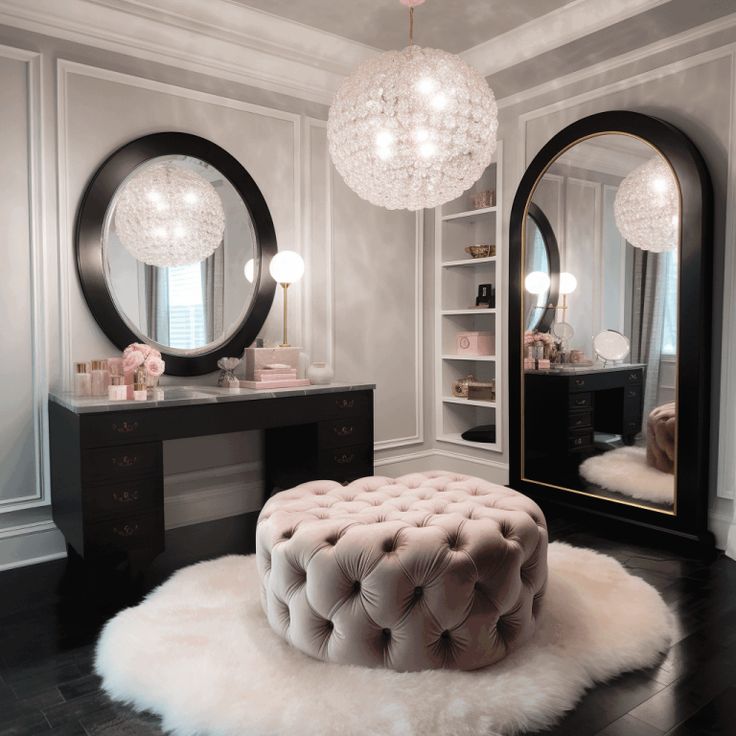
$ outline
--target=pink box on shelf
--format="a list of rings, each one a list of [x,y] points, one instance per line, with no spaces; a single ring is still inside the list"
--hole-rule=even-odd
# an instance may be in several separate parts
[[[467,332],[459,332],[456,336],[456,353],[459,355],[491,356],[495,354],[495,346],[491,332],[473,331]]]

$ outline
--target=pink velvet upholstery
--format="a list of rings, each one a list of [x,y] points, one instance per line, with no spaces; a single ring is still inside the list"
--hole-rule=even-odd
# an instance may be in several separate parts
[[[345,486],[330,480],[310,482],[273,496],[262,509],[257,528],[257,559],[264,610],[273,629],[293,646],[313,657],[327,661],[409,671],[444,667],[471,670],[495,663],[532,636],[547,579],[547,532],[544,516],[536,504],[521,494],[478,478],[442,472],[430,472],[397,478],[367,477]]]
[[[648,464],[663,472],[673,474],[674,470],[676,450],[677,414],[675,403],[668,403],[657,407],[650,412],[647,422],[647,438],[646,455]]]

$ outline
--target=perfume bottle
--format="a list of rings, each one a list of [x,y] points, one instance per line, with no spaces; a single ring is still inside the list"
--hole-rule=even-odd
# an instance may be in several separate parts
[[[133,396],[135,401],[147,401],[148,395],[146,383],[145,370],[139,368],[135,374],[134,391]]]
[[[124,377],[121,375],[112,375],[110,379],[111,382],[108,388],[108,399],[112,401],[127,400],[127,387],[124,382]]]
[[[84,362],[75,363],[74,388],[74,395],[77,397],[88,397],[92,395],[91,380],[88,363]]]
[[[91,372],[92,396],[102,397],[107,396],[110,383],[110,372],[107,360],[93,360],[91,364]]]

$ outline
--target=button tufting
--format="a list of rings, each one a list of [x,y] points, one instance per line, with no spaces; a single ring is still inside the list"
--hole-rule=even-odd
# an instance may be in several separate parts
[[[354,594],[358,594],[361,590],[361,582],[359,581],[354,581],[352,588]]]
[[[441,634],[441,639],[445,641],[446,642],[450,640],[450,631],[448,630],[444,630]]]
[[[282,538],[287,540],[291,538],[292,538],[293,534],[294,534],[294,530],[285,530],[282,535]]]
[[[382,548],[385,553],[392,553],[395,549],[395,541],[392,539],[388,539],[384,541]]]
[[[339,539],[340,538],[336,535],[332,535],[325,540],[325,541],[328,545],[332,546],[336,545]]]
[[[423,588],[420,586],[416,586],[414,590],[414,598],[417,599],[421,598],[423,594]]]
[[[390,640],[392,635],[390,630],[391,629],[386,628],[382,629],[382,635],[385,640]]]

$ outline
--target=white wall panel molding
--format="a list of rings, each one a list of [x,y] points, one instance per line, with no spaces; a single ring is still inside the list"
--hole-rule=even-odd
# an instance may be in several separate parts
[[[562,95],[567,87],[614,71],[627,65],[638,62],[707,37],[715,33],[720,32],[736,27],[736,13],[735,13],[698,26],[667,38],[614,57],[563,76],[526,89],[498,100],[499,109],[512,107],[553,92]]]
[[[27,148],[29,259],[28,257],[31,317],[28,327],[32,360],[30,379],[32,385],[34,460],[34,477],[28,479],[29,488],[26,495],[0,500],[0,512],[15,510],[49,504],[48,420],[47,403],[48,387],[47,368],[45,260],[44,236],[45,228],[44,205],[44,166],[41,122],[43,118],[42,101],[42,59],[39,53],[22,48],[0,45],[0,57],[24,63],[26,76],[26,104],[25,109],[27,120],[26,136]],[[10,279],[13,274],[6,274]]]
[[[413,368],[414,373],[415,431],[412,435],[382,440],[375,442],[375,451],[405,447],[424,443],[424,384],[423,375],[424,351],[423,328],[423,283],[424,223],[423,210],[418,210],[415,215],[414,270],[414,292],[416,296],[414,306],[414,346],[415,364]]]
[[[484,75],[489,75],[555,49],[661,5],[669,0],[574,0],[557,9],[465,51],[461,56]]]
[[[736,498],[736,408],[736,46],[731,54],[731,78],[728,86],[731,104],[728,155],[728,185],[726,205],[723,304],[721,372],[720,379],[720,416],[716,491],[719,497],[732,499]]]
[[[166,95],[171,95],[291,123],[293,146],[293,166],[292,170],[294,233],[302,233],[302,179],[301,120],[300,115],[167,83],[114,71],[100,67],[81,64],[61,58],[57,63],[57,141],[59,250],[59,290],[60,298],[59,321],[61,377],[64,385],[70,385],[71,379],[73,348],[72,337],[71,290],[76,278],[74,253],[73,218],[75,204],[69,201],[68,158],[70,152],[68,122],[68,88],[70,78],[74,76],[89,77],[140,88]],[[299,303],[299,314],[295,316],[301,321],[302,303]],[[300,250],[299,244],[292,244],[288,247]]]
[[[303,191],[304,201],[303,234],[302,247],[307,272],[314,274],[319,262],[318,255],[321,251],[322,280],[315,289],[316,278],[307,279],[303,293],[304,300],[303,323],[304,346],[311,359],[323,360],[334,368],[335,358],[335,325],[334,252],[332,214],[332,166],[327,149],[326,136],[326,121],[305,116],[304,123]],[[324,154],[321,159],[316,154],[317,142],[314,137],[319,137],[324,148]],[[317,233],[318,214],[316,209],[320,209],[324,227]],[[315,183],[320,175],[323,189],[321,196]],[[315,333],[320,330],[324,333],[319,341]],[[317,310],[321,319],[314,317]]]
[[[192,71],[230,80],[302,99],[329,104],[339,83],[356,64],[377,52],[369,47],[225,0],[155,0],[63,0],[0,0],[0,23]]]

